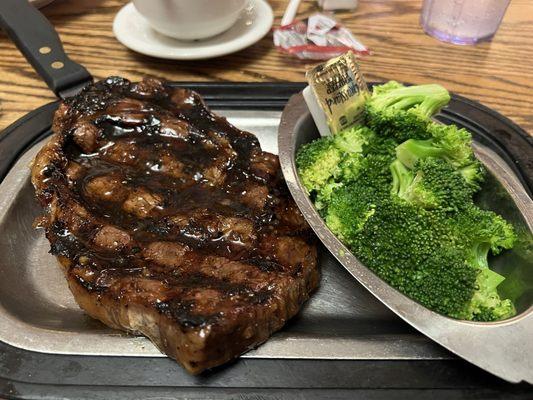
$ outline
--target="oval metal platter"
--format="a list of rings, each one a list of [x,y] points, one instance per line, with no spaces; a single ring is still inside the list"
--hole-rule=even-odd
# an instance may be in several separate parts
[[[290,99],[283,112],[279,129],[278,143],[280,163],[289,189],[302,213],[321,241],[353,277],[391,310],[412,326],[439,344],[475,365],[510,382],[526,381],[533,384],[533,307],[530,293],[526,292],[517,301],[518,315],[508,320],[490,323],[463,321],[449,318],[434,312],[407,297],[387,284],[357,259],[350,251],[328,228],[314,207],[299,179],[295,163],[295,156],[299,146],[320,137],[301,93]],[[474,140],[474,150],[478,158],[487,168],[489,175],[481,191],[480,201],[487,207],[496,211],[512,222],[520,236],[527,242],[533,229],[533,202],[509,165],[493,151]],[[507,276],[511,273],[529,281],[533,273],[533,261],[530,256],[531,249],[526,246],[516,248],[492,261],[501,275]]]

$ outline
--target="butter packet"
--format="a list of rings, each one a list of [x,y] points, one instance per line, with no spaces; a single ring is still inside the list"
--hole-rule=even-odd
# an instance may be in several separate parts
[[[342,55],[317,66],[307,72],[306,75],[310,87],[318,103],[324,112],[326,121],[331,134],[335,134],[351,126],[362,123],[364,104],[369,94],[368,88],[357,63],[354,53],[350,51]]]

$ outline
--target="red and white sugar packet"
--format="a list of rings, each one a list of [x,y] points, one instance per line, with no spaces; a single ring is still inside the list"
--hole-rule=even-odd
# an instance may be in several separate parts
[[[351,50],[358,55],[363,55],[370,54],[369,49],[356,39],[350,31],[336,21],[332,16],[319,13],[315,13],[305,20],[295,21],[287,25],[284,25],[274,30],[274,44],[279,50],[293,55],[302,59],[308,59],[321,60],[333,58]]]

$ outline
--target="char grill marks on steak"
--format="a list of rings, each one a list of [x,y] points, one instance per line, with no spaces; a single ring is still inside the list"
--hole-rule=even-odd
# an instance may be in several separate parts
[[[115,76],[96,83],[62,104],[55,115],[52,138],[39,153],[32,168],[32,179],[38,199],[45,209],[42,225],[51,244],[51,252],[58,256],[76,301],[92,316],[112,327],[145,334],[162,350],[193,373],[221,364],[264,341],[296,313],[318,283],[319,276],[313,235],[290,197],[280,173],[277,156],[262,151],[255,136],[239,130],[209,111],[196,93],[150,78],[136,84]]]

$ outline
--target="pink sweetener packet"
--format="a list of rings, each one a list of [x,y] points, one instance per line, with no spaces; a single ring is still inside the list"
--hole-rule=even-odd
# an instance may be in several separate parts
[[[339,23],[331,16],[326,14],[316,13],[304,20],[295,21],[287,25],[282,26],[274,30],[274,44],[281,51],[295,56],[301,59],[323,60],[333,58],[351,50],[357,55],[365,55],[370,54],[370,50],[359,41],[355,37],[349,30]]]

